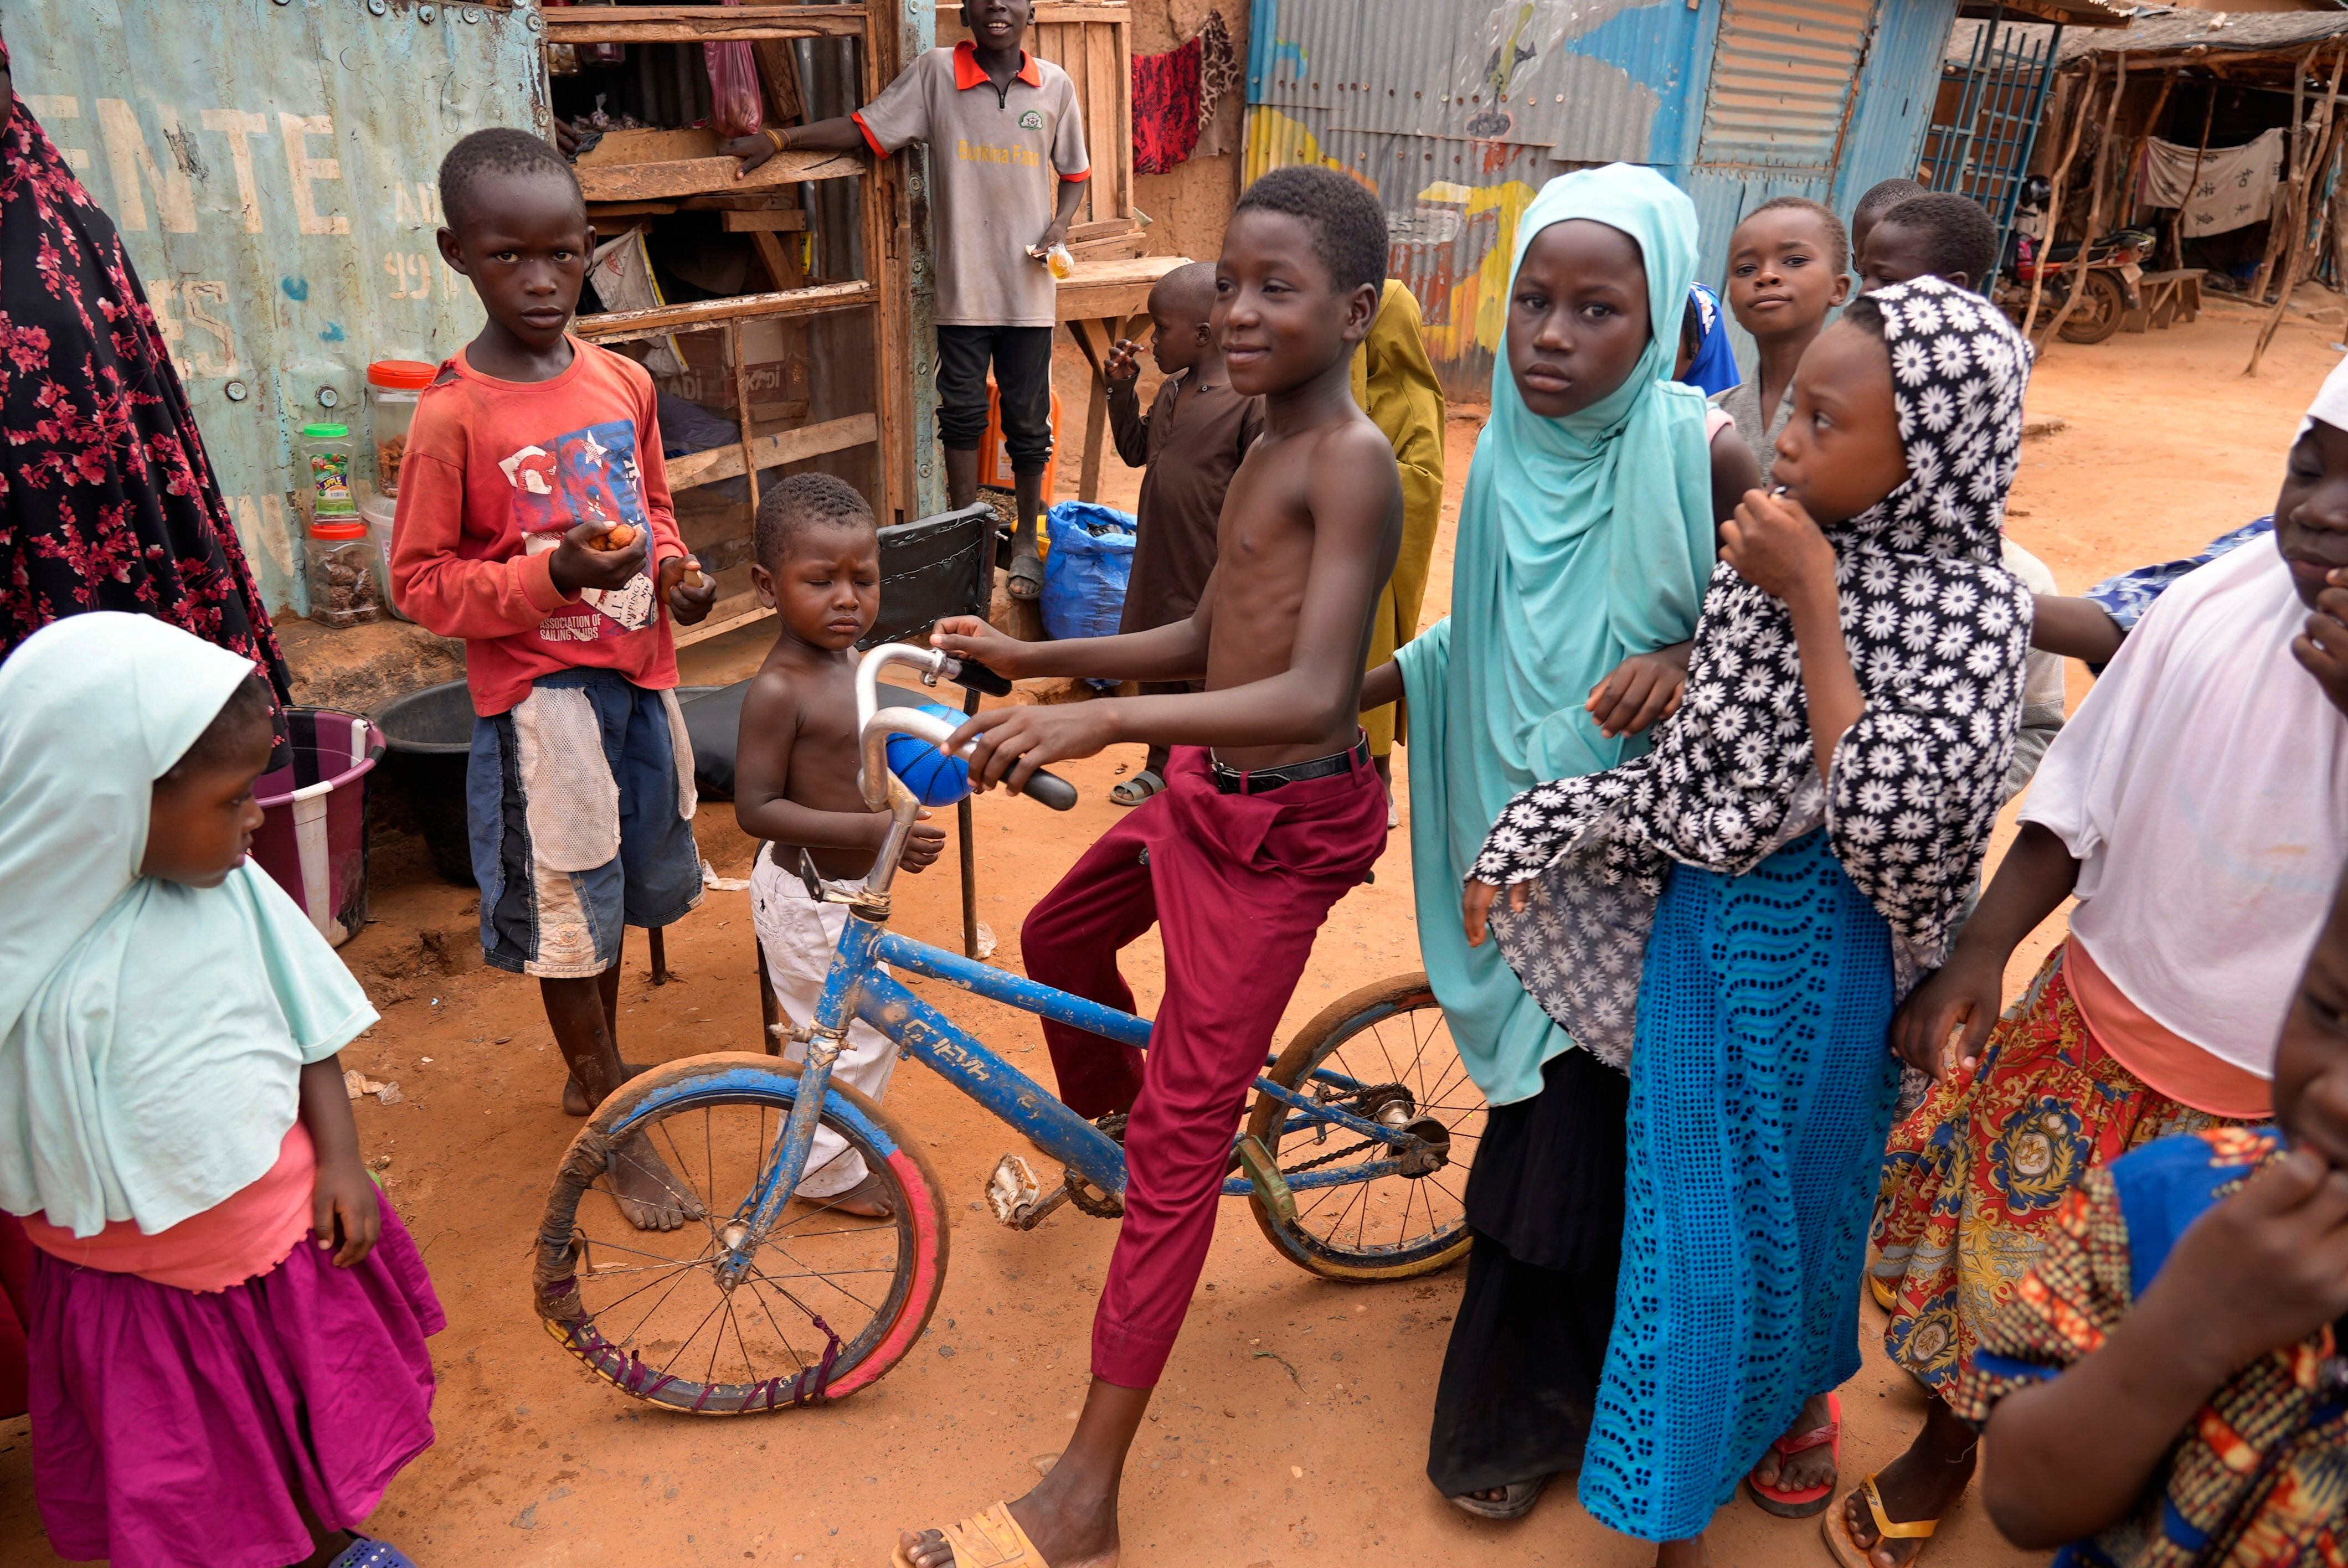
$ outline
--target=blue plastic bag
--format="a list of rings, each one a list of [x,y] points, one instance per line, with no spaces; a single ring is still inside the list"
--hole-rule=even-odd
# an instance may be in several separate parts
[[[1133,515],[1091,502],[1064,501],[1051,507],[1047,515],[1051,547],[1045,560],[1040,610],[1046,635],[1055,640],[1117,635],[1130,575],[1138,527]]]

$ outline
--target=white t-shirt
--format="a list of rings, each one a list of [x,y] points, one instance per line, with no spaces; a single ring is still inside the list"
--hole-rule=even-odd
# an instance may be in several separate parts
[[[2270,1079],[2279,1030],[2348,856],[2348,723],[2290,651],[2307,614],[2275,545],[2262,539],[2198,569],[2168,590],[2128,636],[2106,673],[2050,746],[2019,817],[2053,830],[2081,862],[2070,928],[2108,979],[2149,1017],[2226,1062]]]

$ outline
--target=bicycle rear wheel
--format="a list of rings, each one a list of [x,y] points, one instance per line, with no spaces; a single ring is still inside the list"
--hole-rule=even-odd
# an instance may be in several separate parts
[[[598,1377],[641,1400],[702,1415],[746,1414],[840,1398],[875,1380],[911,1350],[938,1302],[947,1260],[949,1234],[934,1173],[877,1103],[844,1085],[832,1084],[819,1122],[860,1157],[894,1215],[872,1220],[846,1214],[833,1199],[793,1197],[758,1245],[749,1272],[729,1288],[720,1271],[799,1090],[799,1068],[758,1053],[720,1053],[688,1059],[640,1076],[607,1100],[575,1139],[554,1181],[536,1249],[535,1301],[549,1332]],[[613,1170],[652,1171],[703,1212],[672,1231],[637,1230],[619,1210]],[[822,1177],[812,1154],[801,1184]]]
[[[1353,1280],[1401,1279],[1438,1270],[1466,1255],[1471,1242],[1464,1219],[1465,1187],[1486,1119],[1484,1099],[1466,1072],[1426,975],[1421,971],[1370,985],[1336,1000],[1301,1029],[1265,1077],[1310,1099],[1370,1120],[1416,1127],[1447,1149],[1444,1163],[1423,1175],[1391,1174],[1349,1184],[1296,1191],[1294,1220],[1282,1221],[1258,1195],[1249,1199],[1260,1228],[1284,1256],[1324,1277]],[[1377,1160],[1382,1147],[1259,1092],[1246,1131],[1263,1143],[1283,1176]]]

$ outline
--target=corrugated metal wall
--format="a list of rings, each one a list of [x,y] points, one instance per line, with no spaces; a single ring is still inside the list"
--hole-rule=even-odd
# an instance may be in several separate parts
[[[118,223],[167,334],[248,554],[271,606],[306,609],[290,497],[291,439],[304,423],[331,417],[360,422],[366,364],[376,358],[443,358],[479,330],[480,313],[469,287],[438,258],[437,163],[450,144],[471,129],[505,124],[544,131],[542,64],[535,7],[397,0],[206,0],[184,6],[150,0],[7,0],[1,7],[15,88]]]
[[[1875,179],[1914,173],[1955,0],[1254,0],[1250,39],[1248,176],[1290,162],[1325,162],[1380,193],[1394,241],[1393,268],[1417,293],[1428,323],[1429,349],[1450,392],[1482,394],[1505,320],[1506,272],[1518,218],[1548,179],[1574,166],[1616,160],[1653,164],[1692,193],[1704,228],[1703,279],[1717,283],[1725,272],[1726,238],[1742,213],[1775,194],[1804,194],[1844,209]]]

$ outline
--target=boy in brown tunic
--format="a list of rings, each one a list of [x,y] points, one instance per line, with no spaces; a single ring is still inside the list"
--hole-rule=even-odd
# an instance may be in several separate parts
[[[1190,618],[1215,563],[1217,528],[1223,499],[1241,459],[1262,428],[1262,399],[1241,395],[1230,386],[1210,318],[1215,301],[1215,270],[1211,263],[1195,262],[1166,274],[1148,296],[1153,358],[1165,377],[1147,415],[1140,413],[1137,393],[1138,345],[1127,339],[1117,343],[1105,367],[1109,383],[1108,408],[1117,451],[1128,466],[1147,466],[1138,501],[1138,538],[1118,632],[1144,631]],[[1154,743],[1142,773],[1114,786],[1110,798],[1120,805],[1137,805],[1163,788],[1169,749]],[[1200,682],[1142,682],[1144,695],[1200,691]]]

